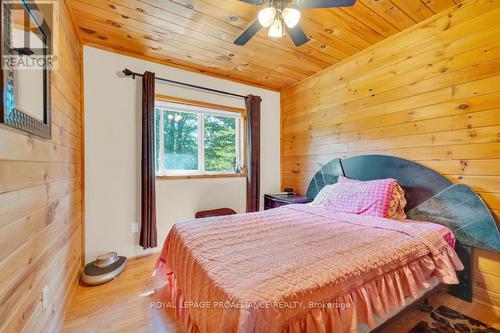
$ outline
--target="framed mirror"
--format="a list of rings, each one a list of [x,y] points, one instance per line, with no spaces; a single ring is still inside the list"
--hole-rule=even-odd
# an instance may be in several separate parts
[[[52,64],[52,38],[50,29],[45,16],[52,15],[52,8],[42,10],[31,0],[1,0],[1,22],[0,26],[2,63],[1,79],[2,103],[0,110],[0,122],[28,133],[45,138],[51,138],[51,131],[50,72]]]

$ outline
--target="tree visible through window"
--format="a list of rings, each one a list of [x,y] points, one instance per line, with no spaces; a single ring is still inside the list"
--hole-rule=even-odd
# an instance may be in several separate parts
[[[237,166],[236,123],[236,118],[207,115],[204,119],[204,125],[205,129],[204,133],[205,163],[205,171],[225,171],[236,170]]]
[[[240,113],[217,110],[161,101],[157,101],[155,113],[156,125],[155,139],[156,155],[156,166],[157,174],[164,175],[179,175],[221,173],[238,173],[242,171],[242,155],[241,151],[242,131],[242,118]]]

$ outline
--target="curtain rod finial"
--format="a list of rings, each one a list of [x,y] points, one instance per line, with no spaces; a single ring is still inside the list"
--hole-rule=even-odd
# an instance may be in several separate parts
[[[130,70],[125,68],[122,72],[125,76],[129,76],[133,75],[133,72]]]

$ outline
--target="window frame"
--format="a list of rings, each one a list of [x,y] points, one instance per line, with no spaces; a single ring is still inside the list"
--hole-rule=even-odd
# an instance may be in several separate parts
[[[237,138],[237,146],[239,144],[239,152],[241,165],[242,169],[241,173],[229,172],[224,172],[197,170],[187,170],[171,171],[160,173],[155,170],[156,179],[184,179],[207,178],[221,178],[242,177],[246,177],[246,159],[247,153],[245,148],[246,146],[246,123],[247,117],[245,109],[234,107],[216,104],[193,100],[157,94],[155,96],[155,106],[157,101],[172,103],[193,107],[197,107],[205,109],[212,109],[216,111],[220,111],[225,113],[230,112],[240,113],[241,122],[236,121],[236,126],[241,125],[239,141]],[[199,141],[198,147],[203,147],[203,149],[198,149],[198,160],[204,168],[204,138],[201,134],[198,139]],[[198,120],[199,132],[204,133],[201,127],[205,126],[204,125],[203,117],[199,117]],[[163,114],[160,114],[160,118],[163,118]],[[205,114],[207,113],[199,112],[201,114]],[[162,135],[158,136],[162,139]]]

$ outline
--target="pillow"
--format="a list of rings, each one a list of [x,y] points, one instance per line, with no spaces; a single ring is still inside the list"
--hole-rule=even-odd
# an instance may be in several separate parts
[[[323,187],[310,204],[311,206],[320,207],[324,207],[328,198],[335,189],[335,188],[339,186],[338,184],[330,184],[332,185],[327,185]]]
[[[397,183],[394,179],[384,179],[368,181],[359,181],[340,176],[338,182],[339,186],[334,189],[330,194],[324,206],[326,208],[340,212],[396,219],[401,219],[406,217],[404,213],[404,206],[407,202],[404,198],[404,193]],[[403,204],[403,209],[400,208]]]
[[[395,186],[393,188],[388,214],[388,218],[392,219],[401,220],[406,219],[405,208],[407,201],[404,196],[404,191],[399,184],[395,181]]]
[[[394,219],[402,220],[406,218],[405,208],[407,201],[404,196],[404,191],[401,187],[396,180],[389,178],[395,183],[392,189],[388,212],[387,213],[387,218]],[[359,184],[364,182],[362,181],[348,178],[343,176],[339,176],[338,183],[341,184]]]

